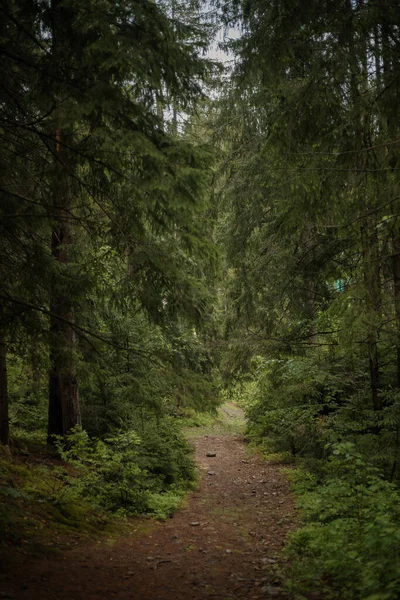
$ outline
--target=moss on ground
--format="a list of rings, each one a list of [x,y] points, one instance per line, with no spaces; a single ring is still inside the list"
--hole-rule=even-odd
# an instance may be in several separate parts
[[[71,535],[88,538],[106,535],[116,535],[127,528],[127,524],[122,521],[113,520],[74,493],[70,493],[66,480],[67,475],[73,477],[73,473],[68,471],[59,459],[50,452],[46,453],[43,449],[37,454],[35,445],[30,446],[28,438],[23,454],[14,448],[12,452],[0,447],[0,553],[6,557],[11,546],[23,552],[31,554],[56,551],[70,545]]]

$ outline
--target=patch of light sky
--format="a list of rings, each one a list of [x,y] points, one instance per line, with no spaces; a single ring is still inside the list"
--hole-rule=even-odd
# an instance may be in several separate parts
[[[223,48],[221,46],[226,44],[227,42],[235,40],[239,38],[241,34],[239,28],[220,28],[217,33],[215,38],[208,51],[208,58],[219,61],[224,64],[228,63],[234,59],[232,53],[228,52]]]

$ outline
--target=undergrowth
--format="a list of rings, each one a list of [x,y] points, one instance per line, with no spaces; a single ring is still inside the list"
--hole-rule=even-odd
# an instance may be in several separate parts
[[[245,428],[245,421],[242,410],[233,404],[225,403],[213,414],[207,413],[198,413],[191,410],[187,410],[184,417],[180,419],[186,438],[190,439],[206,435],[243,435]]]
[[[127,431],[101,439],[90,436],[79,427],[66,438],[58,441],[58,452],[45,450],[43,432],[35,432],[31,435],[22,429],[14,436],[11,453],[3,449],[0,455],[0,545],[10,544],[24,546],[39,544],[71,532],[92,535],[104,530],[110,531],[127,517],[147,515],[160,519],[166,519],[181,506],[189,490],[194,486],[196,479],[191,447],[182,434],[176,419],[166,417],[149,419],[136,431]]]
[[[400,496],[395,486],[380,477],[377,469],[367,464],[351,443],[343,443],[334,446],[332,455],[327,463],[324,480],[322,484],[310,472],[299,470],[291,472],[293,487],[298,497],[298,505],[302,510],[304,525],[291,535],[285,549],[285,554],[289,560],[286,574],[289,589],[298,599],[310,592],[320,592],[325,599],[362,600],[398,600],[400,593]]]
[[[335,362],[321,355],[317,358],[306,356],[254,361],[254,374],[237,384],[238,400],[244,408],[249,421],[247,435],[251,445],[259,449],[265,458],[295,463],[296,468],[288,470],[302,519],[302,524],[288,539],[285,550],[287,567],[285,573],[288,589],[296,599],[307,598],[312,592],[327,600],[397,600],[400,596],[400,408],[400,396],[397,390],[384,393],[382,411],[373,411],[370,405],[368,382],[358,371],[356,358],[351,362],[345,355]]]
[[[134,431],[119,434],[102,440],[89,437],[86,432],[78,428],[69,435],[66,446],[64,440],[59,441],[59,451],[62,459],[74,468],[75,476],[66,478],[68,493],[88,499],[95,508],[100,508],[111,514],[122,516],[129,516],[149,513],[158,518],[166,518],[178,507],[194,479],[194,465],[189,447],[172,419],[165,418],[157,425],[157,435],[143,439]]]

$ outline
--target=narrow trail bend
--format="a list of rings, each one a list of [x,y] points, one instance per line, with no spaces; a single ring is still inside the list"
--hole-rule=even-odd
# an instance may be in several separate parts
[[[197,461],[201,472],[201,483],[190,498],[187,506],[166,522],[158,523],[139,533],[120,539],[112,545],[104,541],[90,545],[77,547],[56,558],[37,559],[31,564],[25,564],[19,579],[12,572],[6,579],[7,598],[14,600],[187,600],[220,599],[227,600],[284,598],[275,573],[277,565],[276,558],[288,530],[293,527],[295,513],[285,477],[281,474],[279,465],[267,463],[255,456],[248,457],[241,435],[229,432],[229,424],[240,416],[240,411],[234,405],[225,405],[222,410],[225,426],[194,437]],[[215,457],[207,457],[207,453],[216,453]]]

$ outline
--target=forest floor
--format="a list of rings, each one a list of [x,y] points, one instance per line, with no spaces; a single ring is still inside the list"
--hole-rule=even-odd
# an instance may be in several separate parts
[[[249,453],[243,440],[243,414],[234,404],[225,404],[220,411],[220,418],[208,428],[192,428],[186,433],[195,445],[197,463],[201,474],[198,488],[190,495],[186,506],[165,522],[141,521],[122,537],[103,539],[89,542],[71,538],[69,546],[57,549],[53,555],[48,552],[41,557],[20,554],[8,563],[8,569],[0,574],[0,600],[189,600],[218,599],[227,600],[285,598],[279,577],[279,553],[287,533],[296,523],[296,513],[286,477],[281,472],[281,465],[264,461],[261,457]]]

